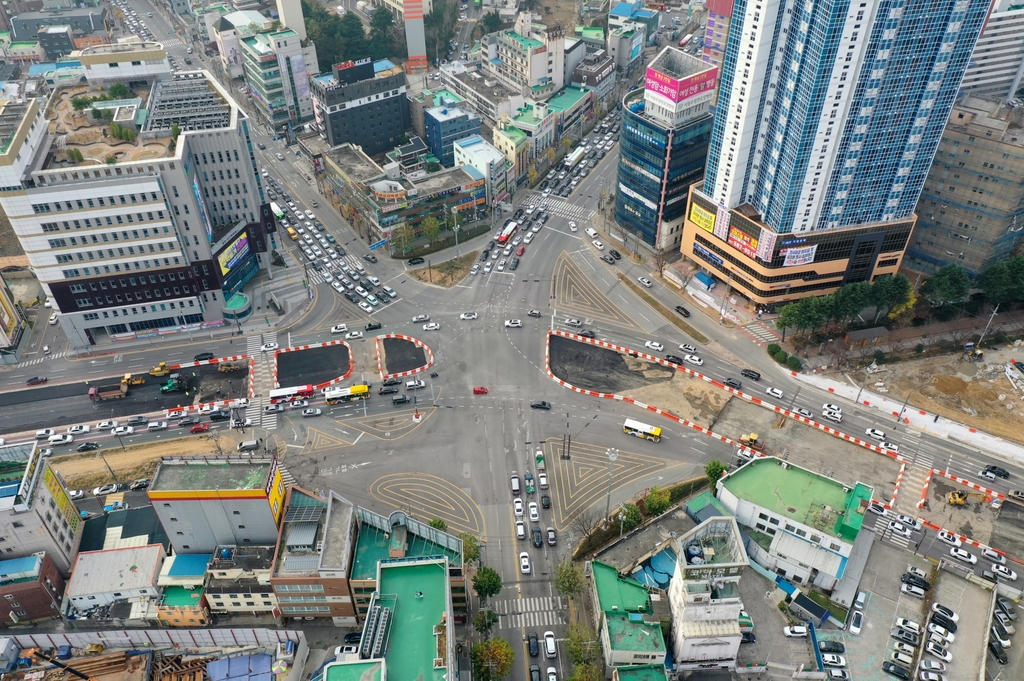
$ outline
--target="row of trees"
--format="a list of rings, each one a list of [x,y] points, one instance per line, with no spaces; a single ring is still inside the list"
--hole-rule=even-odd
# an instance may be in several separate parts
[[[966,271],[957,264],[951,264],[939,269],[921,288],[921,295],[936,306],[959,303],[967,297],[973,286],[984,294],[987,301],[994,305],[1002,305],[1024,302],[1024,256],[1018,255],[996,263],[985,270],[972,282]]]
[[[302,4],[308,38],[316,44],[320,70],[329,73],[334,64],[350,60],[357,60],[369,57],[375,60],[391,57],[401,58],[405,53],[404,27],[395,24],[392,12],[383,6],[377,8],[371,16],[369,35],[365,32],[361,20],[351,11],[340,17],[319,4],[311,4],[304,0]]]
[[[884,314],[894,315],[908,307],[912,307],[915,300],[912,285],[904,275],[878,277],[873,283],[861,282],[846,285],[831,295],[805,298],[786,305],[780,309],[776,325],[782,331],[784,341],[786,329],[793,328],[803,331],[820,327],[829,322],[846,323],[868,307],[875,307],[874,323]]]
[[[117,100],[129,97],[132,93],[130,89],[122,83],[115,83],[110,87],[106,93],[96,96],[83,95],[71,98],[72,107],[76,110],[80,112],[90,107],[96,102]]]

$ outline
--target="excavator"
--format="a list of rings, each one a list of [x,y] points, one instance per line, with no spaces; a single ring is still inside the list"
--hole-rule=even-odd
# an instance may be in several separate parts
[[[969,492],[958,490],[948,492],[947,501],[950,505],[963,506],[972,498],[977,498],[979,503],[988,499],[988,495],[986,493],[978,492]]]

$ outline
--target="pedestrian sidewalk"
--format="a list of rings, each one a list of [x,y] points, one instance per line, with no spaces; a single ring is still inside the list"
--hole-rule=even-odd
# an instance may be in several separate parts
[[[920,431],[931,435],[977,448],[992,454],[1024,464],[1024,447],[993,436],[969,426],[946,419],[898,400],[864,390],[851,382],[838,381],[828,376],[811,373],[793,373],[794,377],[800,381],[853,401],[860,400],[860,405],[879,410],[894,418],[899,415],[903,422]]]

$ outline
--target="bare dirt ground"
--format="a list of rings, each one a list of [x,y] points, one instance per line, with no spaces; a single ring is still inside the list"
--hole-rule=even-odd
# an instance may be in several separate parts
[[[466,277],[471,267],[477,260],[479,256],[479,250],[429,267],[410,271],[409,274],[420,281],[446,287],[451,287]]]
[[[987,544],[991,544],[996,514],[984,498],[976,497],[972,498],[963,506],[954,506],[947,503],[946,498],[949,491],[965,491],[964,487],[939,476],[933,476],[928,492],[928,508],[922,510],[921,515],[927,519],[953,532],[967,536]],[[999,544],[1000,549],[1009,551],[1010,547]],[[1013,555],[1022,555],[1018,552]]]
[[[129,446],[123,451],[115,443],[115,448],[106,448],[97,452],[53,458],[51,464],[61,475],[70,489],[85,489],[109,482],[109,475],[99,454],[103,455],[118,480],[124,481],[153,476],[161,456],[215,456],[219,454],[214,438],[203,435],[182,437],[156,443]],[[221,448],[226,453],[234,452],[237,437],[232,431],[219,435]]]
[[[15,235],[10,222],[4,211],[0,208],[0,257],[19,256],[23,256],[24,252],[17,237]]]
[[[559,2],[559,3],[549,1],[541,6],[541,13],[543,17],[543,23],[549,26],[559,24],[566,29],[567,33],[571,33],[577,22],[574,3]]]
[[[1017,393],[1004,373],[1004,366],[1013,358],[1024,359],[1024,348],[1011,347],[987,351],[984,363],[963,362],[956,366],[959,355],[953,355],[885,365],[885,371],[869,375],[861,371],[849,374],[851,378],[860,385],[867,379],[867,389],[901,399],[910,396],[909,404],[1024,445],[1024,399]]]
[[[682,372],[672,372],[676,374],[669,380],[626,392],[624,394],[639,401],[668,411],[675,415],[706,426],[711,425],[728,402],[731,396],[723,390],[714,388],[704,381],[690,376]]]

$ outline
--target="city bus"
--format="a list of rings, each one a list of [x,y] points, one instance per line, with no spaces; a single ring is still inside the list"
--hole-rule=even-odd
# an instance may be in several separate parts
[[[654,442],[660,441],[662,429],[659,427],[652,426],[641,422],[630,419],[626,419],[623,426],[624,433],[640,438],[650,440]]]
[[[518,222],[514,220],[510,220],[506,225],[496,240],[498,244],[503,245],[507,244],[512,238],[518,230],[519,227]]]
[[[278,204],[272,201],[270,205],[273,214],[278,221],[284,219],[285,213]]]
[[[323,390],[327,405],[333,405],[342,402],[349,402],[357,400],[363,400],[369,398],[369,386],[365,385],[354,385],[347,387],[329,386]]]
[[[275,404],[285,402],[290,402],[299,399],[307,399],[313,397],[315,393],[315,389],[312,384],[307,385],[290,387],[271,390],[268,394],[271,404]]]
[[[482,5],[482,0],[474,0],[474,7],[478,9],[480,9]]]
[[[693,38],[693,34],[688,34],[681,39],[678,44],[681,48],[687,46]]]

